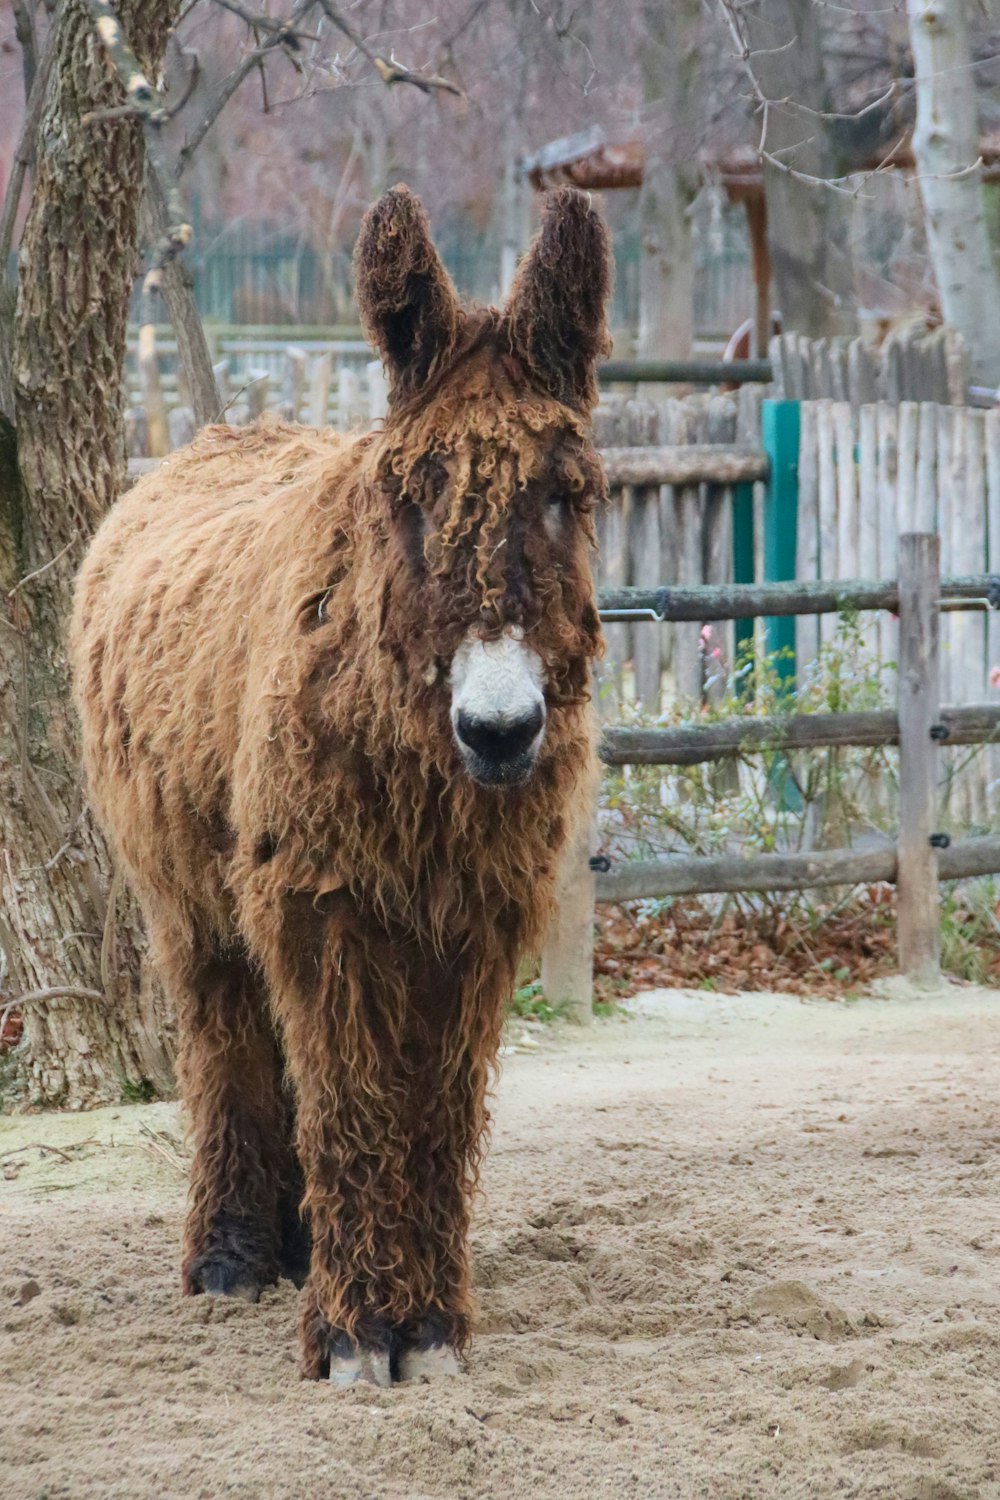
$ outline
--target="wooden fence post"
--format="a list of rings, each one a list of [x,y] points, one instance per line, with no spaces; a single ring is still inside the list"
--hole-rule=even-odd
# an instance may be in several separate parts
[[[592,1020],[595,900],[595,876],[588,863],[595,845],[593,811],[589,807],[583,811],[564,852],[557,894],[558,903],[546,941],[541,964],[541,984],[546,1001],[551,1005],[564,1007],[567,1018],[579,1024],[589,1024]]]
[[[900,826],[898,844],[897,901],[899,969],[918,985],[936,985],[940,976],[940,911],[937,852],[929,840],[936,830],[938,749],[930,733],[939,720],[940,666],[939,638],[940,542],[936,534],[910,532],[899,537],[899,641],[898,708],[900,747]]]

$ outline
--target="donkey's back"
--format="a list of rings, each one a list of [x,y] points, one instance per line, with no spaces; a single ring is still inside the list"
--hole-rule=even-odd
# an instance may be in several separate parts
[[[301,613],[329,575],[332,549],[349,548],[349,528],[335,523],[363,442],[265,419],[249,428],[212,427],[139,482],[114,508],[98,531],[80,574],[70,635],[90,797],[142,890],[166,889],[229,921],[222,881],[232,835],[229,827],[234,766],[248,730],[252,733],[269,674],[275,670],[274,639],[294,633]]]

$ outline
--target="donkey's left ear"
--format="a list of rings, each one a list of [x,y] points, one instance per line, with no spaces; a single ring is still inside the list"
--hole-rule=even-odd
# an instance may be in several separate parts
[[[511,345],[543,388],[559,400],[575,408],[590,410],[597,402],[596,361],[610,351],[611,343],[606,320],[606,303],[611,289],[612,265],[609,237],[603,218],[591,207],[589,195],[568,187],[548,195],[541,227],[518,270],[506,309]]]
[[[366,333],[378,349],[388,369],[391,393],[407,397],[420,389],[454,346],[460,310],[456,291],[433,245],[425,212],[418,198],[402,184],[384,194],[366,213],[354,251],[355,295]]]

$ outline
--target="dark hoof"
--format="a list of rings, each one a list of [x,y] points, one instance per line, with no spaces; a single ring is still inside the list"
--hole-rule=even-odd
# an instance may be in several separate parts
[[[300,1290],[308,1278],[311,1252],[311,1236],[308,1224],[293,1205],[281,1204],[279,1223],[281,1240],[279,1252],[279,1272]]]
[[[258,1302],[262,1289],[277,1282],[278,1271],[272,1247],[266,1243],[254,1226],[224,1217],[217,1221],[199,1251],[189,1257],[185,1264],[183,1281],[185,1292],[191,1295],[203,1294],[234,1297],[252,1303]]]
[[[276,1282],[277,1275],[265,1276],[261,1273],[252,1273],[248,1268],[221,1261],[200,1261],[188,1274],[189,1289],[192,1294],[233,1297],[251,1303],[258,1302],[263,1288]]]

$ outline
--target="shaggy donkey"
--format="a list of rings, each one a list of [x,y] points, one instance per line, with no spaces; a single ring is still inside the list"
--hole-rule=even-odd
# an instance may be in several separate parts
[[[554,193],[504,310],[463,310],[432,245],[420,202],[399,187],[368,211],[356,250],[357,293],[365,326],[389,369],[391,402],[384,429],[351,440],[274,422],[210,429],[129,492],[100,528],[80,576],[71,638],[91,800],[142,901],[157,964],[179,1011],[181,1088],[192,1122],[195,1152],[183,1267],[183,1290],[255,1297],[281,1273],[305,1282],[301,1328],[305,1373],[347,1384],[455,1370],[471,1329],[467,1226],[488,1124],[485,1096],[519,956],[538,947],[549,915],[557,861],[594,764],[587,667],[601,640],[589,570],[593,512],[605,485],[588,433],[597,358],[606,350],[607,232],[583,195]]]

